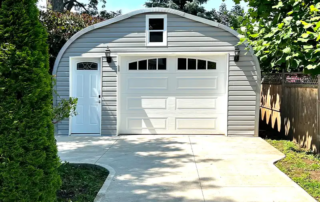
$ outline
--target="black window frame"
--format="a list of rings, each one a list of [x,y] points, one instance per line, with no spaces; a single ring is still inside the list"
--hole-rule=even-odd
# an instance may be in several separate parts
[[[128,71],[153,71],[157,70],[162,71],[166,71],[167,69],[167,58],[147,58],[149,59],[145,59],[129,62],[128,65]],[[156,60],[156,69],[149,69],[149,61],[152,60]],[[165,61],[163,62],[164,64],[164,68],[159,69],[159,59]],[[139,64],[143,62],[146,62],[146,69],[140,69]],[[136,68],[132,69],[130,69],[130,65],[134,65],[134,63]]]
[[[202,59],[194,58],[190,58],[186,57],[184,58],[180,57],[182,58],[177,58],[177,69],[175,70],[180,71],[188,71],[186,70],[192,71],[197,70],[201,71],[216,70],[217,68],[217,62],[215,61]],[[196,60],[196,68],[194,69],[190,69],[189,66],[189,62],[195,60]],[[201,69],[197,68],[199,67],[199,61],[204,61],[206,65],[205,68],[206,69]],[[179,62],[180,61],[185,61],[185,68],[181,68]],[[209,69],[209,63],[215,63],[214,68]],[[184,66],[183,64],[182,66]]]

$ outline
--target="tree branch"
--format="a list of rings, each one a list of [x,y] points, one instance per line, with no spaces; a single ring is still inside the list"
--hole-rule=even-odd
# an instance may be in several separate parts
[[[86,12],[90,12],[85,8],[84,4],[81,3],[76,0],[71,0],[69,1],[68,1],[64,3],[64,7],[67,6],[67,10],[70,11],[71,11],[71,10],[75,4],[76,2],[76,5],[82,7]]]
[[[75,0],[76,3],[80,6],[87,12],[88,12],[88,11],[83,4]]]

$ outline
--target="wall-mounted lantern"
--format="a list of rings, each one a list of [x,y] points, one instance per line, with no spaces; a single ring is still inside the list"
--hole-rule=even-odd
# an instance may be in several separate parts
[[[240,49],[237,47],[235,47],[235,52],[234,61],[237,62],[239,61],[240,57]]]
[[[107,50],[105,51],[106,61],[109,63],[113,62],[112,61],[111,52],[109,48],[107,46]]]

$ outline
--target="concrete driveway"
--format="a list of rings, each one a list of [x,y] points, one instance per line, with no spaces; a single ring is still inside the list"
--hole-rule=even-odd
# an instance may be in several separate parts
[[[243,137],[203,136],[157,136],[140,136],[100,137],[57,137],[61,160],[77,163],[89,163],[112,167],[116,171],[113,178],[108,177],[108,181],[105,185],[100,196],[101,201],[112,202],[178,202],[182,201],[189,202],[279,202],[305,202],[316,201],[274,166],[273,162],[285,156],[261,138]]]

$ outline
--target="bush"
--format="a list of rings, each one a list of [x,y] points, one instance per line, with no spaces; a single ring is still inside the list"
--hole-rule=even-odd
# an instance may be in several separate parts
[[[48,34],[48,39],[50,59],[50,72],[51,74],[54,64],[55,60],[60,50],[67,41],[75,34],[79,31],[87,27],[92,25],[103,21],[103,18],[95,17],[91,16],[87,14],[80,14],[69,12],[61,13],[48,10],[49,11],[40,11],[40,20],[46,29]],[[110,18],[115,16],[109,16]]]
[[[76,107],[78,100],[78,98],[75,98],[71,97],[68,99],[61,99],[61,100],[53,109],[53,119],[52,123],[55,124],[56,124],[62,121],[63,120],[73,116],[77,116]]]
[[[46,31],[38,19],[39,12],[36,6],[36,0],[1,0],[0,5],[0,75],[0,191],[0,201],[29,201],[31,202],[42,201],[48,202],[56,200],[56,192],[61,184],[61,181],[57,171],[59,164],[54,136],[54,130],[52,122],[52,82],[49,72],[47,36]]]

